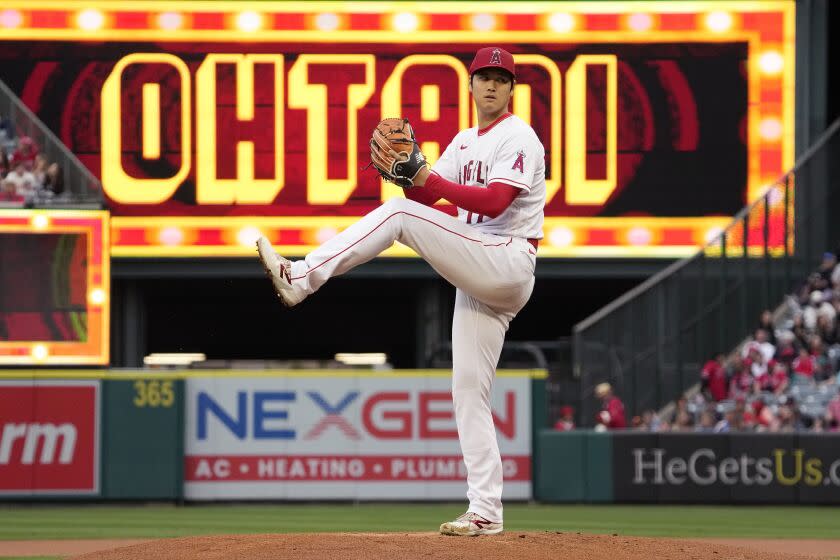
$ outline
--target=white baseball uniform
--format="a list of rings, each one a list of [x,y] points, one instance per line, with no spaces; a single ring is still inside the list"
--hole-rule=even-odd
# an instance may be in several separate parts
[[[513,186],[521,191],[507,209],[494,219],[460,209],[457,219],[429,206],[401,198],[391,199],[300,260],[292,263],[291,280],[296,302],[315,292],[328,280],[372,259],[398,241],[410,247],[457,289],[452,331],[453,365],[453,399],[457,428],[468,475],[469,510],[494,521],[502,522],[502,464],[490,407],[491,386],[509,323],[529,299],[533,288],[536,251],[529,239],[541,239],[545,196],[544,148],[531,127],[515,116],[506,114],[484,129],[472,128],[459,132],[433,167],[433,171],[448,180],[466,185],[483,186],[498,182]]]

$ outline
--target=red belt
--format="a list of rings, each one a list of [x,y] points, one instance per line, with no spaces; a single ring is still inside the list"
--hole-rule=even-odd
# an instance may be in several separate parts
[[[536,251],[538,248],[539,240],[536,238],[528,238],[527,240],[534,248]]]

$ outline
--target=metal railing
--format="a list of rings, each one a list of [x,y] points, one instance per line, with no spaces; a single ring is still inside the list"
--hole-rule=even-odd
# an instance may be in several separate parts
[[[0,81],[0,117],[8,118],[13,123],[17,137],[28,136],[38,145],[40,153],[45,155],[49,163],[57,163],[63,175],[63,193],[49,198],[44,197],[36,198],[32,203],[35,207],[78,208],[99,208],[103,206],[104,197],[101,183],[56,136],[53,132],[42,123],[2,81]]]
[[[594,387],[604,381],[610,382],[624,402],[629,417],[648,409],[657,409],[699,380],[700,367],[719,352],[727,353],[756,328],[762,311],[773,308],[819,265],[823,251],[837,249],[840,242],[840,118],[796,161],[795,166],[734,217],[731,223],[692,256],[676,262],[573,327],[574,371],[581,381],[581,424],[592,425],[599,405],[593,395]]]

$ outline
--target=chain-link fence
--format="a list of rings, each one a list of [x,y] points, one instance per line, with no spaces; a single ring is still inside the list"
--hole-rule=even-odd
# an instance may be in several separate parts
[[[61,179],[54,179],[62,182],[61,192],[57,194],[45,190],[37,193],[33,200],[27,200],[27,206],[39,207],[76,208],[100,208],[103,204],[103,193],[101,183],[21,101],[4,83],[0,80],[0,118],[11,125],[12,134],[5,137],[3,149],[14,148],[18,139],[24,136],[31,138],[39,148],[39,152],[46,156],[47,162],[57,164],[57,173],[61,174]]]
[[[729,226],[715,236],[693,256],[680,260],[581,322],[574,327],[574,369],[581,382],[581,424],[592,425],[599,406],[593,395],[595,385],[609,381],[625,404],[628,418],[645,410],[658,408],[698,381],[702,364],[720,352],[727,353],[756,328],[762,310],[773,308],[817,267],[825,250],[836,250],[840,241],[840,123],[838,119],[797,162],[793,169],[735,216]]]

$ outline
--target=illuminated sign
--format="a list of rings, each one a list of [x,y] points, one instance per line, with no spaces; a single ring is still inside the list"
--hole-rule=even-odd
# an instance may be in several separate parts
[[[371,172],[362,172],[370,131],[380,118],[399,115],[411,119],[424,152],[434,162],[457,131],[476,123],[466,69],[477,47],[495,43],[515,53],[518,77],[511,110],[531,124],[546,148],[547,190],[545,233],[540,256],[678,256],[688,254],[727,224],[730,217],[793,164],[794,2],[611,2],[435,4],[421,8],[395,3],[235,3],[214,5],[137,2],[127,9],[92,1],[85,12],[37,1],[10,3],[3,39],[18,47],[20,76],[10,84],[102,180],[112,211],[112,256],[252,256],[254,238],[263,233],[287,256],[303,255],[388,198],[402,195]],[[396,244],[385,256],[411,256],[408,248]],[[772,208],[771,230],[782,224],[783,210]]]
[[[0,250],[4,264],[0,272],[0,364],[63,364],[107,364],[109,359],[110,273],[108,213],[103,211],[68,211],[0,210]]]

